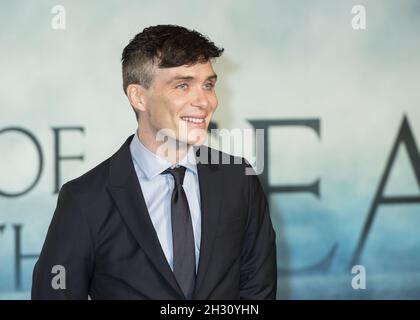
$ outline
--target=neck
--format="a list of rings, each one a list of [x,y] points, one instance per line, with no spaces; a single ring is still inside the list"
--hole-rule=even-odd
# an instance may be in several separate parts
[[[186,157],[189,150],[190,145],[185,142],[181,142],[172,137],[168,137],[165,141],[158,141],[155,134],[150,132],[146,130],[141,130],[140,127],[137,130],[137,134],[139,139],[144,146],[159,157],[168,161],[171,163],[176,164]]]

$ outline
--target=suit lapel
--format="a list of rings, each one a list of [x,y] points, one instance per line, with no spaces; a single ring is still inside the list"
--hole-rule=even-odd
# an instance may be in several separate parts
[[[110,182],[109,189],[114,200],[126,224],[145,253],[155,267],[176,292],[183,298],[182,292],[172,272],[164,254],[152,222],[150,218],[140,185],[133,165],[129,146],[133,136],[132,134],[127,140],[121,148],[111,157],[110,168]]]
[[[203,287],[203,282],[210,263],[211,256],[212,256],[214,240],[218,223],[220,212],[220,206],[222,199],[223,190],[222,173],[219,165],[210,163],[210,156],[209,152],[219,152],[213,149],[205,147],[201,147],[196,150],[196,155],[200,156],[200,152],[204,151],[208,155],[206,164],[198,162],[197,167],[199,180],[201,207],[201,238],[200,253],[198,269],[195,288],[194,297],[199,299],[203,299],[200,295],[200,291]]]

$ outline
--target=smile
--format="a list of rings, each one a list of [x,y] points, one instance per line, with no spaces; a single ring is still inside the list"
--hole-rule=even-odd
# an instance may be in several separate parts
[[[204,118],[187,117],[181,117],[181,119],[188,122],[195,123],[199,124],[204,122]]]

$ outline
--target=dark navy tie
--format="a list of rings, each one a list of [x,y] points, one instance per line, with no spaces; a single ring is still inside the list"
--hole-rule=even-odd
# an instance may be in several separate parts
[[[171,174],[174,179],[174,188],[171,200],[171,217],[172,227],[173,249],[173,272],[178,283],[187,299],[192,299],[195,283],[195,244],[191,217],[188,203],[186,195],[182,185],[184,179],[186,168],[181,166],[176,168],[166,170],[161,174]]]

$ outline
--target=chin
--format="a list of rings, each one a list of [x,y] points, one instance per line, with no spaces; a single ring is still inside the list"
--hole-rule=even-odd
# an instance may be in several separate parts
[[[188,140],[188,144],[191,145],[201,145],[205,143],[207,141],[208,135],[206,130],[200,130],[202,131],[198,134],[194,133],[194,135],[189,136]]]

